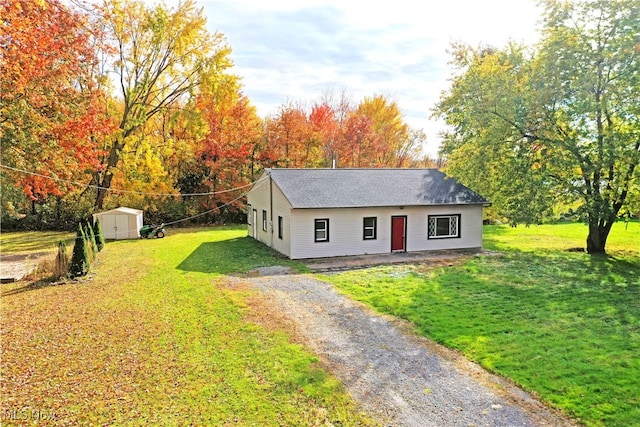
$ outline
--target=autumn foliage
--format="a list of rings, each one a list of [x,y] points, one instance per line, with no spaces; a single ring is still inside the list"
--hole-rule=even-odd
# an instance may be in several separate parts
[[[200,97],[199,102],[199,107],[208,126],[208,133],[197,143],[195,169],[199,186],[190,189],[212,193],[216,193],[202,199],[201,204],[203,208],[210,209],[223,205],[233,208],[238,208],[243,206],[237,192],[225,192],[225,190],[246,186],[254,180],[249,160],[254,153],[261,136],[262,124],[256,113],[254,108],[246,97],[233,94],[214,103],[210,97]]]
[[[56,181],[36,175],[18,175],[14,177],[16,183],[32,200],[40,200],[50,195],[60,196],[72,188],[70,181],[86,180],[86,174],[99,169],[99,139],[112,131],[111,121],[104,108],[104,95],[93,73],[96,59],[94,41],[100,36],[92,29],[87,17],[56,0],[39,1],[25,0],[0,0],[0,14],[2,21],[0,28],[0,92],[2,96],[0,128],[0,139],[3,151],[3,164],[60,179]]]
[[[344,98],[337,103],[326,97],[307,109],[296,103],[286,103],[271,117],[260,118],[250,100],[242,92],[240,78],[232,73],[231,49],[223,35],[207,31],[205,16],[194,0],[184,0],[173,7],[136,0],[105,0],[101,4],[52,0],[0,0],[0,91],[2,95],[0,133],[2,145],[3,211],[18,217],[23,213],[54,212],[59,219],[67,215],[75,224],[92,209],[102,209],[122,204],[141,208],[161,221],[208,212],[203,221],[233,217],[244,210],[243,195],[264,167],[409,167],[416,163],[425,134],[412,134],[394,101],[378,95],[366,98],[356,105]]]
[[[340,114],[327,101],[314,104],[308,113],[301,107],[291,104],[282,107],[278,114],[267,121],[266,142],[263,152],[263,161],[271,166],[300,168],[327,167],[356,167],[360,168],[405,167],[417,165],[419,152],[424,139],[412,138],[409,127],[404,122],[397,104],[380,95],[370,98],[366,98],[354,108],[341,109]]]

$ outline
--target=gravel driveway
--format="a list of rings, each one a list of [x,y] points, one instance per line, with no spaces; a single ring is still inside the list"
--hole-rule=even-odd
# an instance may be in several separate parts
[[[362,305],[336,292],[330,284],[318,280],[309,275],[273,275],[238,279],[262,291],[270,307],[293,323],[297,333],[315,352],[331,372],[344,383],[348,390],[364,409],[384,425],[407,426],[559,426],[574,424],[545,409],[543,405],[505,380],[488,373],[458,354],[413,334],[407,325],[400,321],[376,314]],[[270,272],[283,273],[277,269]]]

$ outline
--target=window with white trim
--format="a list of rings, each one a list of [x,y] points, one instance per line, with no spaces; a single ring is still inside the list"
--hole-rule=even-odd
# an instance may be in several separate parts
[[[329,219],[314,219],[314,242],[329,242]]]
[[[375,240],[377,237],[377,217],[363,217],[363,240]]]
[[[251,221],[252,213],[252,208],[250,204],[248,204],[247,207],[247,224],[250,225],[252,224],[252,219]]]
[[[267,220],[268,222],[267,212],[266,210],[262,210],[262,225],[263,231],[267,231]]]
[[[283,218],[282,216],[278,216],[278,237],[279,239],[283,239]]]
[[[460,221],[461,215],[457,214],[455,215],[446,215],[428,216],[428,239],[449,238],[460,238]]]

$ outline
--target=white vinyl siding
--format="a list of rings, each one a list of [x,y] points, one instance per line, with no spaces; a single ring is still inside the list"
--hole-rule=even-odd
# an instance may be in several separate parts
[[[248,235],[266,244],[270,244],[270,237],[267,232],[262,229],[259,216],[262,210],[268,208],[270,199],[269,190],[269,180],[260,180],[260,182],[253,187],[248,194],[248,203],[257,214],[255,217],[252,216],[252,224],[248,226]],[[257,220],[257,224],[253,222],[254,218]],[[264,173],[260,178],[264,178]]]
[[[282,239],[278,238],[278,231],[276,230],[275,238],[270,242],[272,247],[279,252],[287,256],[290,256],[291,235],[290,231],[291,213],[291,207],[288,201],[284,196],[275,183],[274,183],[272,188],[273,208],[273,214],[274,218],[282,217]]]
[[[254,223],[248,227],[248,234],[257,240],[285,255],[290,257],[291,239],[290,227],[291,219],[291,206],[276,184],[271,182],[264,172],[259,179],[259,183],[252,187],[247,196],[247,202],[256,214],[257,224]],[[267,211],[267,230],[263,229],[264,222],[260,223],[262,211]],[[273,218],[277,218],[282,217],[282,227],[279,231],[276,226],[280,224],[273,224]],[[278,238],[281,231],[282,239]]]
[[[436,206],[396,208],[356,208],[334,209],[295,209],[291,210],[290,235],[290,258],[297,259],[383,253],[389,253],[391,246],[391,216],[407,216],[406,251],[454,249],[461,248],[480,248],[482,244],[482,205],[461,205],[459,206]],[[429,215],[447,216],[452,215],[460,215],[460,237],[455,239],[428,239],[428,219]],[[328,218],[330,223],[330,241],[322,244],[315,244],[314,239],[314,221],[319,218]],[[377,217],[377,239],[363,240],[363,217]]]

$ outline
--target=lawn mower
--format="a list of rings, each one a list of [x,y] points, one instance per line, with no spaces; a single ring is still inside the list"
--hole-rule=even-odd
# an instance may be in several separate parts
[[[164,224],[156,225],[152,224],[150,225],[144,225],[140,230],[140,234],[141,238],[150,238],[154,237],[157,238],[161,238],[165,237],[165,233]]]

